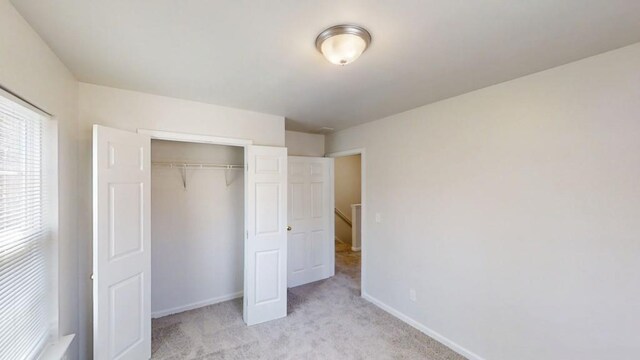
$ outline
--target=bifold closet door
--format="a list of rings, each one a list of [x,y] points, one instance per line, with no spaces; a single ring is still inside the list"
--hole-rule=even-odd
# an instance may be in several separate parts
[[[94,360],[129,359],[149,359],[151,355],[150,271],[151,267],[150,240],[150,136],[94,125],[93,132],[93,336]]]
[[[247,146],[245,153],[247,168],[245,199],[246,228],[244,282],[244,321],[249,325],[256,324],[286,316],[287,312],[287,166],[287,149],[278,147],[254,146]]]
[[[288,235],[288,287],[293,287],[327,278],[334,275],[335,252],[333,211],[334,207],[333,176],[333,158],[299,157],[288,157],[289,168],[288,183],[289,200],[288,213],[289,224],[292,228]]]

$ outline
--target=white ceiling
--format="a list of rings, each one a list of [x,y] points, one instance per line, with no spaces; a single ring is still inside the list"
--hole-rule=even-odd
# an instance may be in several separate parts
[[[286,116],[288,129],[310,131],[326,126],[341,129],[380,118],[422,105],[640,41],[640,1],[636,0],[438,0],[353,1],[337,0],[234,0],[222,1],[200,0],[13,0],[14,5],[81,81]],[[372,45],[358,61],[345,67],[332,66],[314,49],[315,36],[326,27],[340,23],[355,23],[366,27],[373,35]]]

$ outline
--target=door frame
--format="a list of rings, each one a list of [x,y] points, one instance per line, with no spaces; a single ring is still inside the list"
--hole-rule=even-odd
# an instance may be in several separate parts
[[[253,140],[248,139],[221,137],[208,135],[194,134],[148,129],[137,129],[137,134],[144,134],[150,136],[151,140],[159,140],[208,144],[230,146],[243,147],[244,156],[245,167],[248,160],[247,155],[249,146],[253,145]],[[244,219],[244,234],[248,234],[248,214],[247,197],[248,193],[246,167],[243,173],[245,184],[243,195],[244,199],[244,209],[243,213]],[[245,289],[246,283],[245,278],[245,253],[247,237],[243,235],[244,244],[243,245],[243,287],[242,296],[245,297]],[[244,319],[244,307],[243,309],[243,321]]]
[[[361,211],[361,282],[360,286],[361,292],[361,297],[367,293],[365,288],[366,280],[366,263],[368,242],[366,240],[366,208],[366,148],[355,148],[353,149],[328,153],[324,156],[334,158],[356,155],[361,155],[361,204],[363,211]],[[332,187],[334,192],[334,200],[335,198],[335,187]]]
[[[151,139],[183,142],[200,143],[213,144],[217,145],[240,146],[244,148],[250,145],[253,145],[253,140],[248,139],[232,138],[214,136],[197,134],[193,134],[158,130],[146,129],[137,129],[137,133],[149,135]]]

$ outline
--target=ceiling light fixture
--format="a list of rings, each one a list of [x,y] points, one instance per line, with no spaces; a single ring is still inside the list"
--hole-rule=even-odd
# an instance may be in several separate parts
[[[330,62],[337,65],[346,65],[356,60],[367,48],[371,42],[371,34],[365,29],[356,25],[344,24],[330,27],[319,34],[316,40],[316,47],[325,57]]]

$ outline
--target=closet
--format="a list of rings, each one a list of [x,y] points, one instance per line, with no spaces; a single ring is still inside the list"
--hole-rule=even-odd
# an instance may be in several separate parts
[[[251,140],[143,129],[135,132],[98,125],[93,125],[93,138],[93,286],[94,358],[128,358],[139,359],[151,357],[151,318],[172,314],[243,296],[243,300],[235,302],[245,324],[253,325],[287,316],[287,198],[287,149],[282,147],[253,145]]]
[[[244,201],[244,147],[159,140],[151,140],[151,316],[156,318],[240,297],[243,291]]]

